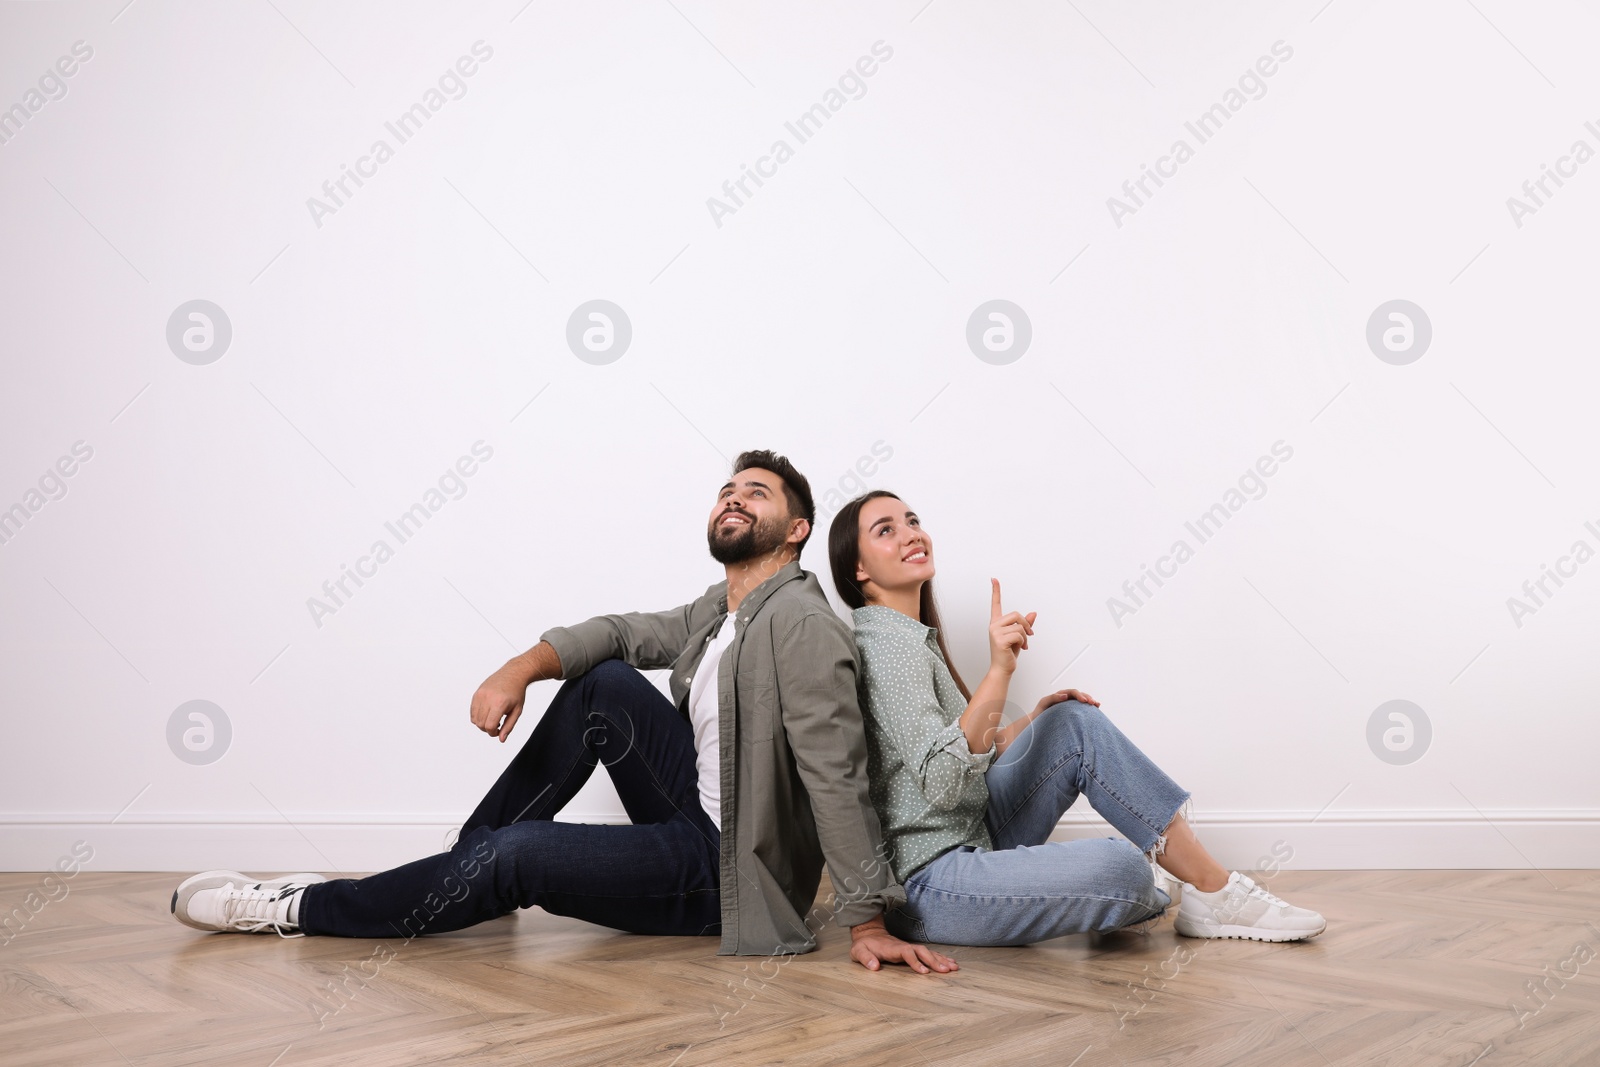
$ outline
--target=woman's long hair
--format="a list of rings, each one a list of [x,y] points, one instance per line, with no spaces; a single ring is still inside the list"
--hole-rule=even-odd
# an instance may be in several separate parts
[[[853,610],[866,605],[866,598],[855,576],[860,557],[859,514],[864,504],[873,498],[887,497],[899,500],[897,494],[881,489],[862,494],[844,505],[831,522],[828,539],[830,569],[835,588],[844,603]],[[936,629],[936,640],[947,667],[959,691],[970,703],[972,695],[953,664],[940,620],[930,579],[922,584],[919,603],[920,623]]]

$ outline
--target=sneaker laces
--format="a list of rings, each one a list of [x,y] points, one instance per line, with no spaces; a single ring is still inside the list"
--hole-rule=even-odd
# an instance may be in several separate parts
[[[1249,876],[1240,875],[1240,884],[1247,889],[1247,895],[1252,896],[1288,910],[1291,905],[1255,882]]]
[[[270,928],[284,938],[306,936],[303,932],[285,933],[285,927],[298,930],[298,923],[288,921],[288,899],[304,889],[305,885],[293,885],[272,891],[262,890],[258,882],[252,886],[234,890],[222,902],[223,923],[236,932],[256,933]],[[280,911],[284,918],[278,918]]]

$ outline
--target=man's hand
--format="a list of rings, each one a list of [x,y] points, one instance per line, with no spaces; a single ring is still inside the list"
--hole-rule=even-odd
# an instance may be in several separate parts
[[[901,940],[887,932],[881,915],[851,928],[851,958],[870,970],[879,970],[882,963],[902,963],[923,974],[935,971],[946,973],[960,969],[955,960],[922,945],[915,945]]]
[[[473,724],[491,736],[496,737],[503,743],[521,714],[531,680],[526,665],[519,658],[511,660],[482,683],[471,700],[470,715]]]

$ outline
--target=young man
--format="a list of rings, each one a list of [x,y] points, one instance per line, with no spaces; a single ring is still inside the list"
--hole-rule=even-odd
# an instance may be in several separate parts
[[[874,971],[883,963],[904,963],[922,973],[957,970],[953,959],[888,934],[881,913],[903,903],[868,793],[864,728],[858,706],[854,641],[798,558],[811,532],[814,508],[808,481],[785,458],[766,450],[741,453],[711,510],[706,539],[727,575],[692,602],[663,612],[610,614],[544,632],[538,645],[507,663],[481,685],[470,703],[473,725],[504,742],[520,718],[528,685],[543,679],[566,679],[522,749],[469,818],[451,850],[362,879],[325,880],[310,873],[257,881],[227,870],[187,878],[172,896],[171,910],[185,924],[204,930],[385,938],[455,930],[533,905],[617,929],[650,934],[721,934],[719,954],[798,953],[816,948],[807,922],[825,858],[835,891],[836,920],[852,929],[851,959]],[[552,819],[578,791],[598,763],[604,763],[633,824],[624,826],[559,823]],[[638,672],[671,667],[670,702]]]

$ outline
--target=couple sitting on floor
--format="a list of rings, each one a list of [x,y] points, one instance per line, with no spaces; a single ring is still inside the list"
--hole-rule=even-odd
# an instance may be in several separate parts
[[[852,931],[851,958],[869,969],[901,962],[920,972],[956,970],[956,962],[926,945],[1021,945],[1074,932],[1111,930],[1159,917],[1171,903],[1155,865],[1184,884],[1174,926],[1184,936],[1290,941],[1321,933],[1324,919],[1221,867],[1197,841],[1182,811],[1190,796],[1126,738],[1088,695],[1071,688],[1047,694],[1022,718],[1002,723],[1010,681],[1037,614],[1003,610],[999,582],[992,582],[988,671],[971,691],[951,665],[932,594],[933,543],[915,512],[882,489],[851,500],[833,520],[827,544],[834,587],[853,612],[854,633],[834,614],[816,578],[798,564],[815,515],[809,484],[785,457],[767,451],[743,452],[712,507],[706,537],[727,578],[680,608],[607,615],[551,630],[483,682],[470,703],[473,725],[504,743],[522,713],[528,685],[543,679],[565,679],[528,739],[469,818],[451,850],[357,880],[302,874],[256,880],[234,871],[209,871],[184,880],[170,901],[178,920],[202,930],[386,938],[456,930],[530,906],[626,931],[662,935],[719,935],[723,954],[788,954],[812,950],[826,909],[814,906],[824,860],[834,889],[832,916]],[[553,821],[599,764],[604,763],[632,824],[594,825]],[[1081,792],[1123,837],[1049,842],[1049,835]],[[670,668],[670,701],[640,673]]]

